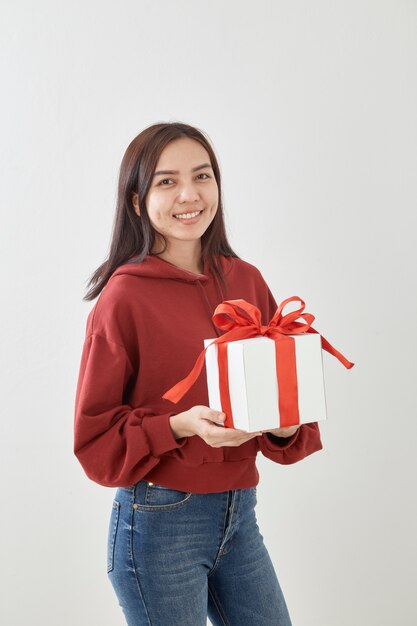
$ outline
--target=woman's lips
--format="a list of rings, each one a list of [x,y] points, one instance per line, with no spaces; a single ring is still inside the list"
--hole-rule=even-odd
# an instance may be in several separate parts
[[[186,224],[193,224],[197,222],[200,218],[202,214],[203,210],[201,210],[199,214],[199,215],[196,216],[191,218],[178,218],[174,216],[174,219],[178,222],[180,222]]]

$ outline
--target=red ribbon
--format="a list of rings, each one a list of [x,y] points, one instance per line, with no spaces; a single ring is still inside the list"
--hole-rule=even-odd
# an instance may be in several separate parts
[[[298,391],[296,370],[295,341],[290,335],[309,333],[319,334],[311,325],[315,318],[312,314],[303,313],[306,303],[296,295],[281,302],[268,325],[261,325],[261,312],[257,307],[242,299],[224,301],[216,307],[212,320],[217,327],[228,332],[218,337],[202,350],[189,374],[166,392],[162,397],[175,403],[179,401],[192,386],[199,376],[205,361],[205,352],[212,344],[218,344],[219,384],[222,409],[226,415],[225,426],[234,427],[228,380],[228,369],[227,346],[228,342],[260,336],[270,337],[275,343],[277,377],[279,388],[279,402],[280,428],[300,423],[298,407]],[[337,358],[349,370],[354,364],[348,360],[325,339],[321,336],[322,348]],[[283,309],[290,301],[299,301],[302,305],[297,309],[283,316]],[[301,317],[306,323],[296,322]]]

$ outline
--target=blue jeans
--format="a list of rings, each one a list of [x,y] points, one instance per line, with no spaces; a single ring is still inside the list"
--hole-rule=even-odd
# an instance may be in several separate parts
[[[107,544],[107,573],[129,626],[206,626],[208,616],[214,626],[291,626],[291,621],[283,594],[256,520],[256,487],[206,494],[196,494],[175,490],[142,480],[132,486],[117,489],[112,505]]]

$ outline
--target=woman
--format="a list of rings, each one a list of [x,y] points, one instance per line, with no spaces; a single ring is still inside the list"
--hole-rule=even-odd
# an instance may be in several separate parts
[[[226,239],[219,167],[212,147],[202,131],[182,123],[159,123],[144,129],[128,146],[120,168],[117,208],[109,257],[92,276],[85,301],[100,296],[88,317],[75,401],[74,452],[88,477],[102,486],[117,488],[111,509],[107,550],[107,572],[129,626],[204,626],[208,615],[213,625],[248,626],[287,626],[291,624],[286,602],[255,518],[256,488],[259,478],[255,462],[258,451],[276,463],[292,464],[323,448],[317,423],[252,433],[222,426],[226,415],[209,407],[206,379],[202,374],[177,405],[163,398],[164,393],[189,373],[204,345],[202,340],[223,334],[211,321],[215,308],[224,300],[243,298],[259,307],[265,325],[278,307],[258,268],[237,257]]]

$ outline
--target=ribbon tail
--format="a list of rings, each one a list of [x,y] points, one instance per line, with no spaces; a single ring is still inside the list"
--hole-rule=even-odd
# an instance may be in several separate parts
[[[321,335],[322,348],[334,356],[348,369],[352,368],[355,364],[347,359],[337,350]],[[319,334],[319,333],[311,327],[308,330],[308,332],[313,332]]]
[[[177,404],[181,398],[187,393],[199,376],[202,370],[205,360],[205,352],[209,346],[207,346],[200,354],[197,359],[193,368],[187,376],[165,392],[162,398],[170,401]]]

